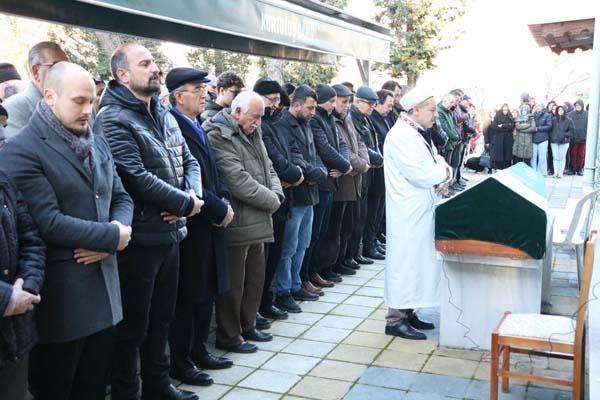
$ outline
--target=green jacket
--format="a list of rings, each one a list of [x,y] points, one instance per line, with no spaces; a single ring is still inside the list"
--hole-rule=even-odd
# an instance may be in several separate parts
[[[455,145],[460,139],[460,135],[457,129],[453,119],[453,115],[451,110],[446,110],[440,102],[437,106],[437,111],[439,120],[441,125],[440,128],[448,135],[448,140],[445,148],[447,151],[451,151],[454,149]]]
[[[285,199],[280,182],[273,168],[262,140],[260,128],[251,135],[244,134],[235,120],[231,117],[229,109],[221,111],[211,119],[204,122],[202,126],[207,134],[219,172],[230,191],[232,198],[232,207],[235,214],[231,224],[226,228],[227,246],[241,246],[266,242],[273,242],[273,228],[271,215],[279,208],[280,203],[279,199]]]

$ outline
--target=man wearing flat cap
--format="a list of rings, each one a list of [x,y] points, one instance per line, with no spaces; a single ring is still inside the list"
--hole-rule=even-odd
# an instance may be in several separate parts
[[[118,172],[126,189],[134,201],[133,233],[130,246],[118,256],[124,318],[117,328],[111,396],[113,400],[136,399],[139,388],[137,372],[138,354],[141,363],[142,399],[157,399],[198,400],[195,394],[179,390],[172,385],[169,377],[170,363],[166,351],[170,325],[175,311],[179,269],[180,243],[187,235],[186,219],[199,213],[203,205],[200,166],[191,153],[175,118],[156,96],[160,87],[159,70],[150,52],[143,46],[132,43],[118,47],[111,57],[110,63],[113,80],[108,83],[100,104],[100,110],[94,124],[94,132],[104,135],[110,146]]]
[[[208,337],[215,297],[229,289],[229,273],[227,264],[224,231],[233,218],[233,211],[230,205],[230,194],[220,177],[215,162],[214,155],[206,134],[201,126],[202,120],[200,116],[204,109],[207,96],[206,85],[208,83],[207,72],[190,68],[175,68],[166,75],[166,86],[169,91],[170,111],[176,120],[191,153],[199,162],[201,171],[204,206],[198,215],[188,218],[187,223],[188,236],[180,243],[180,268],[176,310],[170,331],[171,377],[191,385],[205,386],[212,383],[212,379],[198,369],[217,369],[228,368],[233,364],[231,360],[210,354],[204,345]]]
[[[437,116],[435,99],[430,91],[419,88],[415,88],[402,97],[401,104],[406,113],[401,113],[396,123],[387,135],[384,150],[385,165],[386,211],[386,231],[387,251],[385,274],[385,301],[388,307],[385,332],[386,334],[414,340],[423,340],[427,337],[419,330],[434,329],[433,324],[420,320],[414,310],[419,308],[439,306],[438,290],[440,278],[441,264],[436,258],[434,239],[434,206],[452,178],[451,169],[431,144],[423,136],[425,130],[431,128]]]
[[[358,218],[354,226],[353,233],[348,246],[346,261],[348,265],[358,266],[357,264],[368,264],[372,263],[371,259],[380,260],[385,259],[385,250],[377,246],[375,237],[379,228],[376,226],[377,212],[381,207],[380,200],[384,193],[383,176],[383,157],[380,150],[377,132],[372,122],[369,118],[378,102],[378,96],[372,89],[366,86],[360,86],[356,92],[353,104],[350,111],[353,123],[362,140],[367,147],[369,155],[369,163],[372,168],[363,176],[361,194],[358,203]],[[363,244],[362,253],[360,249],[361,239]],[[370,202],[372,207],[368,207]]]

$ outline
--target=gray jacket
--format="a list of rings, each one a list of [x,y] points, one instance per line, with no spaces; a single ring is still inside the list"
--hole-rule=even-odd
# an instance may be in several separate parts
[[[20,130],[28,123],[38,104],[43,97],[39,90],[31,81],[23,92],[10,97],[4,102],[2,104],[7,111],[9,116],[7,126],[3,132],[6,139],[9,139],[17,135]]]
[[[126,225],[131,225],[133,213],[133,202],[125,191],[116,171],[108,144],[102,137],[94,136],[94,167],[91,175],[71,148],[40,116],[37,110],[18,136],[8,141],[0,153],[0,168],[14,179],[47,246],[46,278],[41,294],[42,301],[36,308],[37,325],[42,343],[70,341],[85,337],[117,324],[122,318],[121,297],[116,255],[119,239],[119,227],[109,221],[117,220]],[[73,251],[78,248],[82,248],[109,253],[107,258],[95,264],[81,265],[74,260]]]

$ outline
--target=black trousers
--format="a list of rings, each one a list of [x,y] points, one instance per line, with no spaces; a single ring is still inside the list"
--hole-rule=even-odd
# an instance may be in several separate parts
[[[319,248],[322,243],[320,239],[326,232],[333,202],[333,192],[323,191],[319,191],[319,203],[313,207],[314,213],[312,231],[311,242],[305,253],[300,273],[300,275],[302,282],[308,282],[311,276],[319,272],[321,268],[321,262],[316,255],[319,254]]]
[[[193,359],[207,353],[205,345],[209,335],[214,302],[214,298],[206,302],[194,304],[178,300],[174,318],[170,327],[169,342],[171,361],[171,368],[182,372],[195,366]]]
[[[330,272],[336,263],[339,256],[342,238],[343,220],[348,202],[334,202],[332,204],[328,223],[319,247],[317,253],[317,259],[320,260],[320,267],[318,272]]]
[[[369,252],[375,249],[376,236],[381,230],[381,223],[384,215],[385,207],[385,194],[375,190],[370,190],[367,200],[367,213],[366,222],[363,235],[363,252]]]
[[[22,400],[26,398],[27,388],[28,365],[29,355],[27,354],[16,361],[0,361],[0,392],[2,400]]]
[[[131,245],[118,256],[124,318],[117,326],[112,382],[112,400],[136,400],[139,387],[137,372],[137,362],[139,354],[141,368],[142,392],[147,395],[161,391],[170,384],[169,372],[170,364],[166,351],[170,324],[174,316],[178,283],[179,261],[179,244],[158,246],[141,246]]]
[[[106,389],[109,379],[115,329],[112,327],[96,333],[90,336],[67,342],[49,343],[38,344],[30,353],[30,391],[36,400],[104,400],[106,395]]]
[[[360,238],[356,239],[354,235],[357,235],[357,230],[356,226],[361,222],[359,221],[360,215],[360,201],[356,201],[348,202],[342,220],[342,227],[340,235],[340,244],[338,257],[336,262],[336,266],[342,263],[346,259],[353,258],[358,252],[358,247],[360,243]],[[351,248],[352,244],[356,244],[356,249]]]
[[[363,195],[356,203],[356,207],[352,225],[350,227],[351,231],[351,235],[348,241],[345,259],[352,259],[361,255],[361,242],[368,220],[368,202],[369,190],[363,187]]]
[[[287,211],[279,209],[273,216],[274,242],[272,243],[265,244],[265,255],[266,259],[265,278],[259,311],[260,313],[260,309],[267,309],[274,304],[275,296],[275,292],[271,287],[274,279],[278,263],[281,257]]]

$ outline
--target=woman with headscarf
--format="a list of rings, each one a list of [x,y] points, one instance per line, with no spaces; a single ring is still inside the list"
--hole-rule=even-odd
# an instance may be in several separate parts
[[[566,155],[569,147],[569,143],[574,131],[573,121],[566,115],[565,110],[562,106],[558,106],[553,121],[553,126],[550,135],[550,140],[553,157],[554,177],[561,179],[564,172],[566,160]]]
[[[492,163],[492,167],[496,169],[504,169],[510,166],[512,161],[513,135],[513,130],[515,126],[515,122],[510,112],[509,106],[505,103],[496,114],[491,125],[491,142],[490,151]]]
[[[536,130],[536,126],[533,114],[531,112],[529,104],[523,103],[519,109],[519,115],[515,123],[516,134],[513,149],[513,154],[515,163],[523,161],[529,166],[533,155],[533,135]]]

